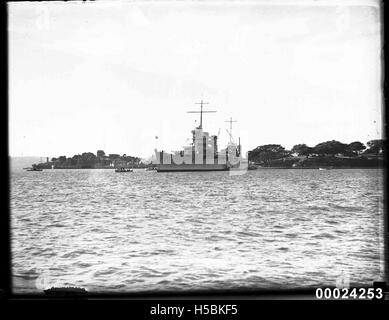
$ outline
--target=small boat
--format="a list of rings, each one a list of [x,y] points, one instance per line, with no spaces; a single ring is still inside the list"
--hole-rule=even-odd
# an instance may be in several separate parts
[[[33,167],[31,168],[27,168],[26,172],[27,171],[40,171],[44,170],[39,168]]]
[[[129,168],[125,168],[121,167],[123,168],[117,168],[116,167],[115,172],[123,173],[121,172],[133,172],[133,169]]]
[[[84,288],[76,287],[52,287],[49,289],[44,290],[44,292],[46,295],[55,296],[73,296],[84,295],[88,293]]]

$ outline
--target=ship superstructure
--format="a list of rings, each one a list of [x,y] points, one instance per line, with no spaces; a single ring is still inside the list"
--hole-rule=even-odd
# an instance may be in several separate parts
[[[192,135],[192,141],[190,145],[184,146],[181,150],[170,153],[163,151],[155,150],[155,163],[158,172],[201,171],[226,171],[240,166],[241,159],[241,151],[240,140],[238,144],[234,143],[232,137],[232,118],[230,121],[230,141],[225,149],[219,151],[218,140],[218,135],[211,135],[207,132],[203,130],[203,113],[212,113],[217,111],[202,110],[205,103],[201,99],[200,106],[200,111],[189,111],[189,113],[200,113],[200,125],[191,131]]]

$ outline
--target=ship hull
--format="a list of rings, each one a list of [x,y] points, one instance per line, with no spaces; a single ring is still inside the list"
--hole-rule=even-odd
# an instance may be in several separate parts
[[[164,164],[160,164],[158,165],[157,166],[157,172],[192,172],[213,171],[228,171],[229,167],[225,164],[186,164],[180,165]]]

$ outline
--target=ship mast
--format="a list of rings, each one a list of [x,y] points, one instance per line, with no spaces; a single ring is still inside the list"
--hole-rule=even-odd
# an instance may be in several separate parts
[[[186,113],[200,113],[200,123],[199,127],[196,128],[198,129],[202,129],[202,117],[203,113],[214,113],[217,111],[207,111],[203,110],[203,105],[205,104],[209,104],[208,102],[204,102],[202,99],[200,102],[194,104],[200,104],[200,111],[189,111]]]

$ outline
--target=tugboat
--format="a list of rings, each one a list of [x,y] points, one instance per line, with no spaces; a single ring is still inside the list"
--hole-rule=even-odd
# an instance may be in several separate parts
[[[31,165],[33,166],[31,168],[27,168],[26,172],[27,171],[41,171],[44,169],[39,168],[35,165]]]
[[[155,150],[155,163],[153,163],[156,167],[157,172],[176,172],[199,171],[227,171],[234,168],[237,169],[241,168],[241,164],[247,164],[247,159],[245,162],[241,156],[241,151],[240,138],[237,145],[232,138],[232,122],[236,122],[231,119],[226,122],[230,122],[230,132],[228,132],[230,136],[230,141],[225,149],[218,151],[218,135],[211,135],[207,132],[203,131],[203,113],[213,113],[217,111],[207,111],[203,110],[203,105],[208,103],[201,100],[200,104],[200,111],[188,111],[188,113],[200,113],[200,125],[191,131],[192,135],[192,143],[181,150],[170,153]]]

